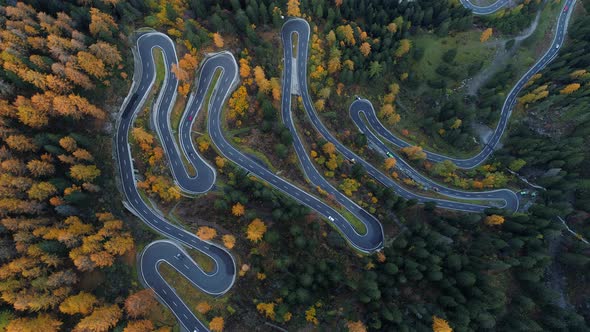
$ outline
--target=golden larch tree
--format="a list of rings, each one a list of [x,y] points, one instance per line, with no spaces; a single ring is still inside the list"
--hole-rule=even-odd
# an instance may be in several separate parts
[[[487,225],[500,225],[504,223],[505,219],[503,216],[492,214],[494,215],[487,216],[484,221]]]
[[[205,240],[210,240],[216,237],[217,233],[215,229],[207,226],[201,226],[203,227],[199,227],[197,232],[196,234],[200,239]]]
[[[400,39],[400,44],[396,50],[394,54],[397,58],[401,57],[406,54],[410,51],[412,45],[410,40],[408,39],[402,39],[401,41]]]
[[[270,90],[270,82],[265,76],[265,74],[263,68],[257,65],[254,69],[254,79],[256,83],[256,84],[261,92],[266,93]]]
[[[232,206],[232,214],[237,217],[242,216],[243,216],[245,212],[245,207],[240,203],[238,202]]]
[[[91,182],[98,177],[101,173],[99,169],[94,165],[84,165],[79,164],[73,165],[70,169],[70,176],[74,179],[87,182]]]
[[[300,5],[300,1],[298,0],[288,0],[287,5],[287,15],[290,16],[300,17],[301,16]]]
[[[480,37],[480,42],[486,42],[491,37],[493,33],[493,29],[491,28],[486,28],[482,33]]]
[[[111,29],[115,30],[117,29],[117,25],[114,20],[109,14],[101,12],[98,8],[90,8],[90,16],[91,22],[89,26],[89,29],[92,35],[95,36],[98,34],[104,34],[108,36],[112,36]]]
[[[360,52],[366,57],[370,54],[371,50],[371,45],[367,42],[363,42],[360,47]]]
[[[209,326],[210,330],[214,332],[222,332],[224,327],[224,319],[221,317],[215,317],[210,321]]]
[[[6,327],[6,332],[23,332],[36,331],[51,332],[55,332],[59,331],[62,324],[62,322],[58,320],[47,314],[40,314],[35,318],[29,318],[25,317],[21,318],[17,318],[10,321]]]
[[[366,332],[367,330],[365,326],[362,321],[348,321],[346,325],[348,329],[349,332]]]
[[[248,225],[247,234],[247,238],[253,242],[257,242],[261,240],[263,237],[265,233],[267,228],[263,221],[258,218],[256,218]]]
[[[389,171],[391,169],[396,166],[396,159],[394,158],[386,158],[384,162],[384,168]]]
[[[561,90],[560,89],[560,94],[570,94],[578,90],[581,86],[579,83],[571,83],[573,84],[569,84]]]
[[[107,305],[95,309],[92,314],[82,319],[77,325],[74,331],[104,332],[108,331],[115,326],[119,321],[122,315],[122,311],[117,304]]]
[[[80,314],[84,315],[88,315],[92,311],[94,307],[98,302],[95,296],[89,293],[83,291],[78,294],[71,296],[67,298],[60,304],[59,308],[60,312],[70,315]]]
[[[449,325],[447,321],[443,319],[436,316],[432,316],[433,320],[432,328],[433,332],[452,332],[453,330]]]
[[[149,320],[145,319],[145,320],[130,321],[127,325],[123,330],[123,332],[150,332],[155,330],[153,323]]]
[[[206,302],[204,301],[202,301],[198,303],[196,307],[196,311],[202,314],[205,314],[211,310],[211,306]]]
[[[231,249],[235,246],[236,239],[233,235],[225,234],[227,235],[223,235],[222,239],[223,243],[226,248]]]
[[[216,32],[217,33],[213,33],[212,38],[213,36],[213,41],[215,45],[217,48],[221,48],[224,46],[224,42],[223,38],[220,34]]]
[[[335,153],[336,152],[336,148],[334,144],[330,142],[326,142],[322,147],[323,152],[326,154],[330,155]]]

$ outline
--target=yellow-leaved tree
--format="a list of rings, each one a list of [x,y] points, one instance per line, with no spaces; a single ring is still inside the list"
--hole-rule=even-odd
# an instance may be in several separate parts
[[[443,319],[436,316],[433,316],[433,322],[432,326],[433,332],[452,332],[453,330],[449,325],[447,321]]]
[[[487,216],[485,219],[485,223],[488,225],[499,225],[503,224],[505,220],[503,216],[492,214],[494,215]]]
[[[242,204],[238,202],[232,206],[232,214],[237,217],[242,216],[243,216],[245,212],[245,208]]]
[[[248,225],[247,234],[247,238],[253,242],[257,242],[261,240],[263,237],[266,231],[266,226],[263,221],[258,218],[256,218]]]
[[[224,323],[224,319],[221,317],[215,317],[210,321],[209,326],[210,330],[214,332],[219,332],[223,331]]]
[[[480,37],[480,42],[485,42],[491,37],[493,33],[493,29],[491,28],[487,28],[487,29],[483,31]]]
[[[214,238],[217,234],[216,230],[210,227],[206,226],[201,226],[203,227],[199,227],[196,235],[201,239],[204,240],[210,240]]]

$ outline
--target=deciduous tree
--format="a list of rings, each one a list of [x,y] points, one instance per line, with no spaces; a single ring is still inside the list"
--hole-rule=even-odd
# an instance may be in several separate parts
[[[210,330],[214,332],[222,332],[224,327],[224,319],[221,317],[215,317],[210,321],[209,326]]]
[[[258,242],[259,241],[263,238],[264,234],[266,231],[266,226],[263,221],[257,218],[256,217],[248,226],[247,233],[247,237],[250,241],[254,242]]]
[[[91,182],[98,177],[101,173],[99,169],[94,165],[84,165],[79,164],[73,165],[70,169],[70,176],[75,179],[86,182]]]
[[[421,160],[426,159],[426,154],[420,146],[409,146],[401,149],[404,154],[411,160]]]
[[[87,331],[94,332],[105,332],[114,327],[118,322],[122,316],[122,312],[118,305],[115,304],[111,305],[106,305],[95,309],[92,314],[82,319],[77,325],[74,331],[79,332]]]
[[[564,89],[560,90],[560,94],[570,94],[578,90],[581,86],[579,83],[570,83],[572,84],[568,84]]]
[[[231,249],[235,246],[236,238],[232,235],[227,234],[222,236],[223,243],[226,248]]]
[[[71,296],[67,298],[60,304],[59,309],[61,312],[69,315],[73,315],[78,314],[87,315],[91,312],[94,307],[98,302],[95,296],[89,293],[83,291],[75,295]]]
[[[212,37],[213,39],[213,41],[216,47],[221,48],[224,46],[224,41],[222,36],[218,33],[213,33]]]
[[[128,315],[133,318],[146,317],[150,312],[157,304],[156,300],[151,289],[144,289],[133,294],[128,297],[125,301],[124,308]]]
[[[493,33],[493,29],[491,28],[486,28],[482,33],[480,37],[480,42],[485,42],[491,37]]]
[[[436,316],[432,316],[433,322],[432,326],[433,332],[452,332],[453,330],[450,326],[447,321],[443,319]]]
[[[205,240],[210,240],[216,237],[217,233],[215,229],[207,226],[201,226],[203,227],[199,227],[197,232],[196,234],[200,239]]]
[[[396,163],[396,159],[394,158],[386,158],[384,162],[384,168],[388,171],[394,167],[395,167]]]
[[[301,16],[300,5],[300,1],[298,0],[288,0],[287,3],[287,15],[290,16],[300,17]]]
[[[238,202],[232,206],[232,214],[237,217],[242,216],[243,216],[245,212],[245,208],[242,204]]]
[[[503,224],[505,220],[503,216],[492,214],[494,215],[487,216],[485,219],[485,223],[488,225],[499,225]]]

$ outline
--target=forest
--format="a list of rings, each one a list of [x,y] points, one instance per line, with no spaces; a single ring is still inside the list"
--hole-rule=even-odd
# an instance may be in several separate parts
[[[488,18],[475,17],[457,1],[249,0],[95,0],[73,1],[43,0],[14,1],[0,0],[0,312],[0,331],[179,331],[176,319],[137,279],[136,256],[147,243],[160,237],[122,207],[112,146],[113,127],[133,74],[132,37],[135,30],[146,26],[168,34],[176,42],[180,61],[172,70],[181,83],[171,122],[177,127],[200,63],[210,51],[230,50],[239,61],[241,82],[227,104],[224,125],[233,144],[294,183],[339,208],[335,200],[307,182],[298,167],[290,133],[280,122],[281,74],[280,39],[281,15],[303,17],[311,23],[309,84],[318,113],[338,139],[391,176],[414,189],[416,184],[394,171],[395,161],[373,151],[348,117],[348,106],[356,93],[372,99],[384,124],[417,145],[400,152],[422,171],[454,187],[474,189],[524,186],[510,170],[543,188],[527,210],[514,214],[492,207],[482,214],[450,212],[402,199],[367,175],[362,167],[345,159],[312,128],[299,103],[293,114],[316,168],[335,186],[382,221],[387,238],[385,250],[373,255],[361,255],[350,248],[340,234],[318,215],[236,167],[217,152],[207,134],[204,115],[198,115],[194,144],[219,173],[215,191],[194,198],[180,195],[172,180],[165,155],[148,118],[160,80],[136,121],[129,140],[140,172],[139,191],[167,217],[202,238],[222,244],[238,258],[239,277],[231,291],[220,298],[206,297],[170,268],[162,272],[200,319],[214,331],[296,329],[371,331],[509,331],[588,330],[590,321],[588,279],[590,247],[565,231],[559,215],[581,238],[590,239],[590,168],[588,100],[590,81],[590,20],[587,16],[588,1],[578,5],[568,32],[569,38],[556,60],[529,82],[520,97],[501,148],[489,162],[471,171],[459,171],[454,164],[430,164],[421,158],[421,146],[462,153],[478,150],[470,124],[477,121],[494,124],[504,94],[519,77],[510,63],[495,73],[470,97],[461,83],[485,69],[489,62],[475,60],[463,65],[463,49],[480,48],[488,41],[509,40],[530,25],[538,11],[551,10],[553,2],[525,1]],[[435,58],[427,43],[445,40]],[[558,270],[566,284],[559,289],[551,279]],[[191,251],[196,261],[207,266],[204,256]],[[420,108],[420,117],[411,118],[413,107]],[[431,61],[432,71],[418,69]]]

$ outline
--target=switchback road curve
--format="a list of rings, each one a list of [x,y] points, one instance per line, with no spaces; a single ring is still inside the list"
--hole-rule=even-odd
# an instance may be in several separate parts
[[[170,68],[177,60],[173,42],[165,35],[153,32],[141,35],[137,40],[135,52],[137,66],[131,90],[122,107],[115,137],[116,153],[126,207],[153,229],[172,240],[162,240],[151,243],[145,248],[140,257],[140,272],[142,281],[156,293],[160,300],[170,308],[183,327],[189,331],[203,331],[208,330],[184,303],[169,284],[162,278],[158,270],[160,264],[169,264],[201,290],[211,295],[221,295],[228,291],[235,281],[236,265],[233,256],[220,246],[200,239],[188,232],[167,222],[163,216],[145,204],[137,190],[132,158],[128,140],[133,121],[146,99],[155,81],[155,64],[151,53],[154,48],[160,48],[164,54],[166,75],[155,105],[155,113],[152,119],[166,152],[175,182],[185,193],[192,194],[204,193],[211,189],[215,180],[215,171],[196,151],[189,136],[192,123],[203,106],[206,92],[213,82],[216,70],[222,71],[209,102],[208,130],[217,149],[226,157],[276,188],[326,217],[345,237],[352,246],[364,252],[372,252],[381,248],[383,244],[383,234],[371,226],[364,235],[357,234],[347,220],[331,207],[269,171],[236,149],[225,139],[221,126],[221,112],[225,101],[238,82],[237,65],[232,55],[226,52],[212,55],[203,63],[196,91],[190,97],[179,127],[179,148],[171,129],[169,116],[176,97],[178,83],[174,75],[170,75]],[[415,198],[421,201],[433,199],[418,196],[399,186],[386,176],[338,143],[321,123],[315,113],[305,85],[304,106],[313,123],[328,140],[332,141],[347,158],[357,158],[373,177],[387,185],[393,186],[400,195],[408,199]],[[215,263],[214,271],[208,273],[203,271],[179,245],[181,243],[210,257]],[[437,200],[438,206],[450,209],[478,212],[486,206]],[[563,43],[570,10],[563,20],[563,13],[559,19],[558,29],[552,48]],[[306,82],[307,38],[303,46],[305,56],[298,55],[298,66],[288,68],[305,68],[297,74],[299,82]],[[344,205],[369,227],[372,216],[365,216],[363,211]],[[290,115],[290,102],[283,107],[283,120],[288,124],[290,120],[293,135],[297,136]],[[182,161],[181,151],[196,172],[196,176],[190,176]],[[540,64],[535,73],[542,68],[557,55],[556,50],[544,63],[540,60],[531,70]],[[306,28],[309,37],[309,26],[301,30],[300,21],[292,31],[304,36]],[[465,5],[466,0],[462,0],[463,4],[478,14],[484,14],[481,9]],[[291,45],[290,33],[287,41],[283,32],[284,45]],[[294,59],[285,53],[285,64]],[[565,3],[572,8],[575,1],[569,0]],[[516,92],[509,103],[515,103]],[[300,160],[305,170],[305,160]],[[314,173],[307,170],[308,177]]]
[[[210,100],[207,127],[213,143],[219,152],[225,157],[280,191],[286,194],[300,203],[314,210],[327,219],[341,233],[351,246],[362,252],[370,253],[382,248],[384,236],[380,223],[371,215],[353,204],[353,208],[345,207],[366,225],[366,234],[359,234],[345,217],[334,208],[291,183],[273,173],[266,167],[260,164],[241,152],[229,143],[225,137],[221,126],[223,103],[238,82],[238,66],[232,54],[228,52],[224,52],[209,59],[201,66],[201,79],[212,78],[218,69],[222,71],[222,75],[217,81],[222,83],[217,86]],[[314,167],[302,160],[306,168]]]
[[[296,151],[299,143],[296,132],[291,119],[291,107],[290,103],[291,93],[292,75],[296,75],[304,108],[313,125],[322,135],[328,141],[334,144],[337,150],[347,158],[361,164],[367,173],[384,185],[392,188],[400,196],[406,199],[415,199],[422,203],[431,201],[436,202],[437,206],[448,209],[470,212],[482,212],[490,206],[429,197],[419,195],[402,186],[398,183],[346,147],[334,137],[321,121],[313,106],[307,87],[307,65],[310,30],[308,22],[299,18],[291,18],[282,26],[282,37],[284,53],[283,98],[282,107],[283,119],[290,130],[295,139]],[[474,192],[463,192],[440,186],[440,193],[452,197],[467,200],[500,200],[500,207],[513,211],[518,210],[518,197],[511,190],[500,190],[480,193]],[[308,164],[309,157],[305,151],[297,151],[304,166]],[[297,35],[297,54],[295,58],[292,53],[293,35]],[[416,177],[421,176],[407,164],[405,165],[409,172],[415,173]],[[433,183],[428,179],[422,177],[425,183]],[[309,161],[312,169],[314,165]],[[297,70],[293,74],[292,70]],[[400,162],[400,167],[404,162]]]
[[[487,15],[492,14],[507,6],[510,2],[510,0],[498,0],[490,5],[484,6],[479,6],[474,4],[469,0],[460,0],[462,5],[466,8],[472,11],[473,14],[480,15]]]
[[[136,115],[141,109],[155,81],[156,73],[152,50],[156,48],[160,49],[164,56],[166,72],[155,107],[156,116],[161,117],[163,104],[167,113],[174,101],[178,84],[176,78],[170,74],[170,68],[177,60],[173,42],[164,34],[152,32],[141,35],[137,40],[135,50],[137,68],[134,75],[132,88],[124,104],[118,123],[115,140],[117,161],[127,208],[154,230],[175,241],[157,241],[148,245],[141,254],[139,267],[141,280],[156,293],[161,302],[170,308],[183,327],[190,331],[206,331],[206,328],[180,298],[173,288],[161,276],[158,269],[161,263],[169,264],[202,291],[212,295],[221,295],[228,291],[234,283],[236,275],[236,266],[233,256],[221,246],[201,239],[179,227],[169,223],[162,215],[149,207],[142,199],[137,189],[129,142],[129,133]],[[215,178],[214,173],[209,172],[211,168],[200,158],[189,158],[198,173],[196,177],[181,176],[184,169],[168,125],[158,128],[158,134],[161,138],[172,167],[178,167],[173,173],[181,188],[191,188],[188,192],[202,192],[210,189]],[[214,261],[214,269],[211,273],[203,271],[178,244],[183,244],[208,256]],[[196,112],[199,110],[189,107],[189,112]],[[189,140],[190,146],[184,147],[194,149]]]
[[[474,168],[483,163],[494,151],[505,131],[507,127],[512,110],[517,102],[517,97],[527,82],[536,74],[544,68],[558,55],[559,51],[565,40],[568,24],[575,5],[575,0],[566,0],[558,17],[555,34],[552,43],[545,53],[517,82],[507,96],[501,110],[500,120],[493,133],[484,147],[478,154],[472,157],[464,159],[450,157],[424,150],[428,160],[435,162],[441,162],[447,160],[451,161],[460,168],[469,169]],[[366,127],[362,118],[361,114],[365,116],[371,129],[383,138],[399,148],[406,147],[412,145],[391,133],[378,119],[374,108],[368,100],[362,100],[353,102],[350,108],[350,114],[352,119],[359,128]]]

